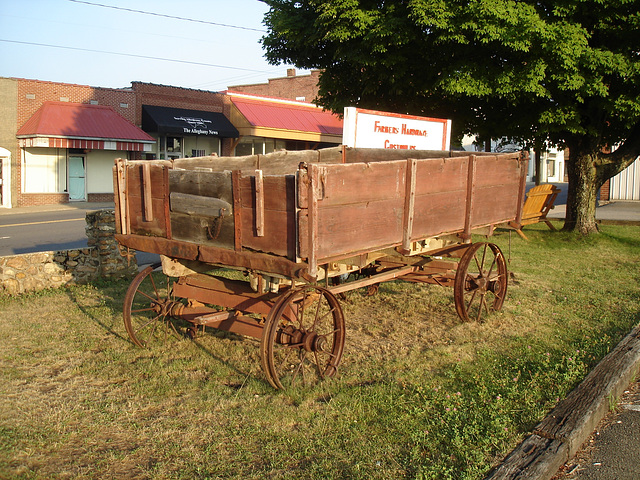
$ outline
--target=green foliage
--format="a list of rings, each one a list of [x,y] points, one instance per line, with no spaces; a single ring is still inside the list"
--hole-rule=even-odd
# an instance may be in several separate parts
[[[270,62],[289,62],[304,68],[320,68],[325,72],[320,81],[320,103],[340,113],[345,105],[372,107],[387,104],[402,112],[454,116],[461,129],[472,129],[477,133],[512,134],[531,141],[531,125],[539,126],[555,141],[562,141],[566,132],[594,135],[598,130],[601,145],[626,139],[627,130],[597,117],[625,113],[627,126],[638,122],[639,62],[637,54],[637,40],[640,29],[637,1],[519,2],[512,0],[484,0],[466,1],[418,0],[398,2],[343,0],[317,1],[266,0],[271,8],[265,19],[269,32],[262,40]],[[509,126],[504,117],[518,112],[526,118],[518,124]],[[556,122],[553,112],[560,112],[560,118]]]

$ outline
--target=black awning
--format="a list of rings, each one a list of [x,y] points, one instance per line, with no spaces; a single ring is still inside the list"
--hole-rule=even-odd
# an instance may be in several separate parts
[[[147,132],[156,132],[162,135],[173,134],[181,136],[198,135],[228,138],[239,138],[239,132],[222,113],[156,106],[142,105],[142,129]]]

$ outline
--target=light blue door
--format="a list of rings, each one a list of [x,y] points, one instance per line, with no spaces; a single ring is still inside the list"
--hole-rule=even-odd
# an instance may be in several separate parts
[[[74,201],[82,201],[86,199],[85,186],[85,178],[86,174],[85,165],[85,158],[82,156],[69,156],[68,165],[69,185],[68,183],[69,200]]]

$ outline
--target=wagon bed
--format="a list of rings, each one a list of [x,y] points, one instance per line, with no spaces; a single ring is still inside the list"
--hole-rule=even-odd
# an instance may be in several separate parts
[[[186,159],[142,161],[117,160],[114,169],[117,239],[124,247],[162,255],[164,273],[175,279],[161,300],[153,284],[152,322],[143,321],[137,329],[132,323],[132,306],[142,281],[152,273],[141,272],[139,286],[135,279],[125,303],[125,324],[134,343],[144,344],[139,335],[160,320],[179,318],[193,325],[213,326],[261,338],[263,366],[272,385],[281,388],[283,375],[274,353],[277,346],[293,346],[300,357],[317,357],[327,352],[328,360],[312,362],[319,377],[335,374],[344,341],[344,321],[336,294],[359,287],[374,288],[379,282],[396,278],[453,286],[457,312],[465,321],[477,315],[470,310],[477,295],[478,319],[483,310],[500,309],[506,293],[506,265],[499,249],[493,244],[471,244],[471,233],[481,231],[489,235],[497,224],[520,226],[525,187],[525,158],[520,154],[469,154],[461,152],[358,149],[337,147],[315,151],[284,151],[244,157],[203,157]],[[318,334],[317,320],[305,327],[299,313],[316,302],[329,312],[328,333]],[[222,266],[246,272],[249,282],[219,278],[209,270]],[[288,376],[303,377],[303,361]],[[487,304],[486,294],[494,298]]]

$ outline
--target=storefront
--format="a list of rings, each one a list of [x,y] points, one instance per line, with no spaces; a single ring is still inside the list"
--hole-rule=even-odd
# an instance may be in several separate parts
[[[240,137],[235,147],[235,155],[265,154],[275,150],[285,149],[290,150],[316,149],[340,145],[342,141],[342,120],[336,115],[310,103],[231,92],[227,92],[232,104],[230,121],[238,128]]]
[[[22,194],[41,197],[37,203],[57,203],[69,201],[108,201],[113,199],[112,167],[116,158],[128,158],[150,151],[155,142],[153,138],[115,112],[111,107],[98,105],[63,102],[44,102],[37,112],[17,131],[21,160],[20,181]]]
[[[155,141],[152,151],[146,154],[147,159],[166,159],[195,157],[211,155],[221,155],[221,138],[238,138],[239,132],[222,113],[160,106],[142,105],[142,129],[154,137]]]

